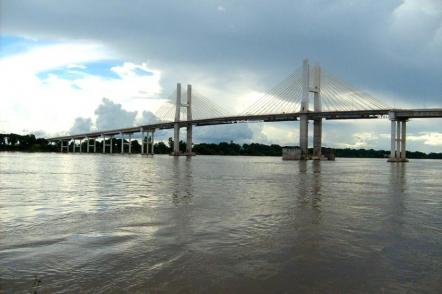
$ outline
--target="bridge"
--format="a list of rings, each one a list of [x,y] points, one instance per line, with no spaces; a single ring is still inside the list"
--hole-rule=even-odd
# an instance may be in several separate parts
[[[194,126],[203,126],[255,122],[300,121],[299,142],[300,160],[312,159],[317,160],[324,159],[321,153],[322,143],[322,120],[367,119],[388,118],[391,122],[391,148],[389,162],[406,162],[406,130],[407,122],[413,118],[442,118],[442,108],[420,109],[402,109],[392,108],[375,98],[354,88],[325,71],[318,65],[311,66],[306,58],[302,66],[277,85],[265,93],[253,104],[243,111],[236,114],[226,110],[199,93],[192,91],[192,86],[188,85],[184,90],[179,82],[176,89],[155,113],[156,120],[148,124],[138,126],[55,137],[48,139],[53,143],[59,143],[61,152],[69,152],[72,144],[71,152],[82,152],[82,141],[86,140],[86,152],[97,152],[97,141],[101,140],[103,153],[113,153],[113,138],[121,139],[120,153],[124,153],[125,147],[131,154],[133,134],[141,133],[141,154],[154,155],[154,134],[157,129],[174,129],[174,142],[172,156],[192,155],[192,130]],[[184,126],[187,132],[186,151],[182,153],[179,149],[180,131]],[[309,126],[309,121],[313,121],[313,154],[309,154],[308,138]],[[80,142],[78,151],[77,141]]]

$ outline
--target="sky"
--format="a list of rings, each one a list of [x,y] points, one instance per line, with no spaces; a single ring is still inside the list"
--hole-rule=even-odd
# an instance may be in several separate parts
[[[442,0],[347,0],[263,1],[255,0],[233,1],[132,1],[98,0],[94,1],[38,0],[0,0],[0,132],[33,133],[42,136],[48,136],[136,125],[152,120],[152,115],[175,89],[177,81],[188,85],[232,113],[240,112],[301,65],[303,58],[316,62],[339,78],[395,108],[442,107]],[[216,142],[223,141],[272,143],[286,145],[298,145],[299,122],[259,123],[195,128],[194,142]],[[389,119],[364,121],[324,121],[324,141],[325,146],[389,149]],[[415,119],[408,123],[408,149],[442,153],[442,119]],[[158,139],[168,139],[170,132],[159,132]]]

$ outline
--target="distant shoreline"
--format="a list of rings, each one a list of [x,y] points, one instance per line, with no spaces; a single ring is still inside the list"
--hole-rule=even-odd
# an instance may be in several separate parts
[[[254,157],[282,157],[282,155],[262,155],[240,154],[200,154],[196,153],[197,156],[231,156]],[[62,152],[57,151],[34,151],[12,150],[1,150],[0,148],[0,153],[50,153],[59,154]],[[338,158],[349,158],[372,159],[388,159],[388,157],[371,157],[365,156],[367,157],[361,156],[335,156]],[[441,160],[442,158],[436,157],[429,157],[429,154],[424,154],[428,157],[410,157],[407,151],[407,158],[410,159],[436,160]],[[100,152],[92,153],[94,152],[88,153],[84,152],[80,153],[78,151],[74,153],[69,151],[69,154],[103,154]],[[170,155],[171,154],[159,153],[154,154],[164,156]],[[350,149],[356,151],[366,151],[368,150],[362,149]],[[139,153],[133,153],[129,154],[125,153],[124,155],[139,155]],[[121,153],[119,152],[115,152],[111,154],[120,155]],[[434,153],[441,156],[441,153]],[[382,151],[381,149],[377,151]],[[106,153],[107,155],[110,153]]]
[[[237,144],[232,141],[229,143],[225,142],[217,143],[204,143],[194,144],[192,150],[198,155],[216,155],[239,156],[263,156],[282,157],[282,146],[275,144],[268,145],[259,143],[241,144]],[[0,134],[0,151],[13,152],[53,152],[60,153],[60,145],[51,144],[44,138],[37,138],[32,134],[28,135],[6,134]],[[388,158],[391,151],[368,149],[333,148],[336,152],[336,157],[343,158]],[[407,151],[406,158],[413,159],[442,159],[442,153],[427,153],[416,151]],[[156,154],[170,154],[172,150],[173,142],[170,137],[168,144],[160,142],[154,144],[154,150]],[[140,153],[141,147],[138,141],[134,140],[132,143],[132,154]],[[120,153],[121,147],[121,140],[113,140],[114,153]],[[102,143],[97,141],[97,153],[102,153]],[[180,140],[180,150],[186,150],[186,143]],[[86,153],[86,142],[82,142],[82,153]],[[80,147],[77,145],[76,153]]]

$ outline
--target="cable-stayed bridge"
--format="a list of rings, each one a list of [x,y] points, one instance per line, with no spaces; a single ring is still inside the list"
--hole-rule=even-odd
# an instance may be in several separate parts
[[[322,70],[319,65],[310,66],[308,60],[304,60],[303,65],[274,87],[265,93],[251,105],[239,113],[235,113],[217,104],[197,91],[193,91],[190,84],[184,90],[178,82],[177,88],[166,101],[155,113],[156,120],[148,124],[132,127],[63,136],[50,138],[50,142],[59,142],[61,151],[69,151],[70,142],[73,142],[72,152],[82,152],[81,141],[86,140],[86,152],[96,152],[97,139],[102,141],[102,153],[113,153],[113,138],[121,139],[121,153],[125,152],[123,146],[128,145],[128,152],[131,153],[133,133],[141,133],[142,140],[141,149],[141,154],[153,154],[154,131],[158,129],[174,129],[174,146],[173,155],[192,155],[192,126],[202,126],[253,122],[300,121],[300,131],[299,142],[300,154],[299,159],[321,159],[322,133],[322,124],[324,119],[368,119],[388,117],[391,121],[391,152],[389,160],[394,162],[406,161],[406,123],[411,118],[427,118],[442,117],[442,108],[432,109],[396,109],[369,95],[355,89],[326,71]],[[184,126],[187,130],[187,149],[185,153],[181,153],[179,149],[179,130]],[[313,121],[313,154],[308,153],[308,127],[309,121]],[[76,140],[80,141],[79,150],[77,150]],[[124,140],[127,135],[129,140]]]

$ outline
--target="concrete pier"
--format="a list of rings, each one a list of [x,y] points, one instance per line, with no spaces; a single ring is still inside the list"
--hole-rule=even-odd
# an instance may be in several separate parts
[[[406,157],[406,125],[407,119],[397,119],[395,112],[390,112],[389,116],[391,123],[391,145],[390,156],[388,160],[390,162],[407,162],[408,160]]]
[[[322,144],[322,118],[316,118],[314,119],[313,142],[313,159],[317,160],[321,160],[322,156],[321,152]],[[310,90],[314,93],[314,112],[322,112],[322,107],[320,97],[320,82],[321,72],[319,64],[314,67],[313,80],[313,89]]]
[[[96,152],[95,137],[93,140],[93,145],[91,142],[91,138],[86,137],[87,146],[86,144],[87,149],[86,152],[89,153],[91,148],[93,148],[93,152],[95,153]]]
[[[60,151],[62,152],[66,149],[67,154],[69,151],[69,140],[68,142],[67,140],[65,145],[65,140],[60,140]]]
[[[141,136],[141,143],[140,141],[141,145],[140,143],[141,147],[141,155],[144,154],[144,135],[145,137],[144,133],[144,130],[141,126],[140,130]]]
[[[103,134],[101,135],[102,141],[102,152],[104,155],[106,148],[106,138]]]
[[[103,138],[102,141],[103,149],[102,147],[102,152],[105,153],[106,153],[106,147],[109,147],[109,153],[111,153],[113,152],[112,148],[113,150],[113,136],[109,136],[109,142],[107,145],[106,141],[106,137],[103,133],[101,136]]]
[[[151,135],[151,147],[152,145],[151,150],[152,157],[155,153],[154,150],[154,141],[155,143],[154,138],[154,136],[155,130],[152,130]]]
[[[187,121],[191,121],[192,119],[192,85],[187,85]],[[192,150],[192,123],[188,123],[187,126],[187,131],[186,150],[186,155],[191,156],[193,155]]]
[[[177,85],[176,108],[174,126],[174,142],[173,155],[176,156],[180,155],[179,144],[179,138],[180,126],[179,122],[180,122],[181,102],[181,85],[179,82]]]
[[[121,154],[125,153],[124,152],[124,143],[125,145],[124,140],[124,134],[122,133],[120,133],[121,139]]]
[[[192,87],[191,85],[187,85],[187,106],[186,104],[187,110],[187,121],[192,121]],[[186,132],[187,137],[186,144],[186,155],[191,156],[192,154],[192,124],[188,123]]]
[[[300,144],[301,155],[300,160],[307,160],[309,156],[308,153],[308,114],[307,116],[309,105],[309,80],[310,76],[309,69],[309,64],[306,58],[303,63],[303,72],[302,95],[301,106],[300,113],[301,111],[300,118],[300,134],[299,139],[300,141],[299,146]]]
[[[141,138],[141,155],[154,155],[154,135],[155,129],[145,130],[142,128],[140,128]],[[131,152],[131,142],[129,142],[129,153]],[[131,140],[131,134],[129,137],[129,141]]]

